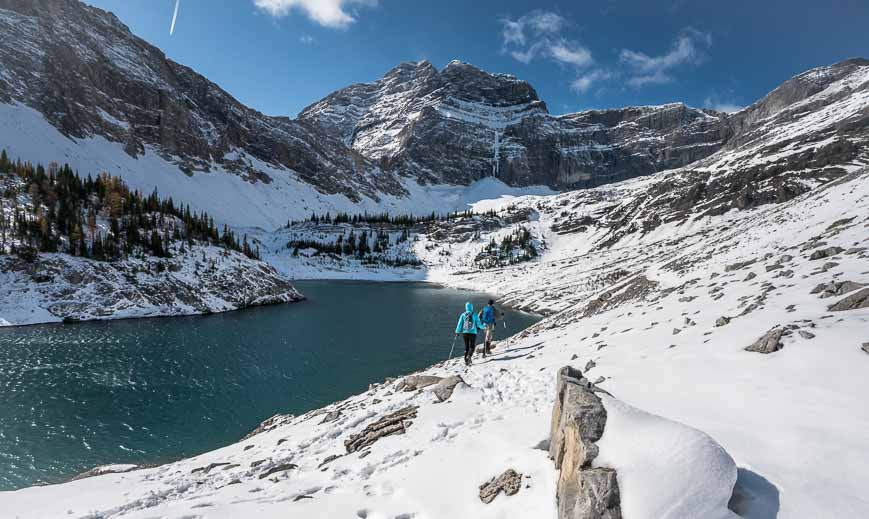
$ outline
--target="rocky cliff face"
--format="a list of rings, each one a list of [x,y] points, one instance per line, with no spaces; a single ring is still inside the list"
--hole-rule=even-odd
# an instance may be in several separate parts
[[[306,108],[298,117],[341,137],[346,144],[385,168],[420,177],[428,182],[464,184],[491,175],[511,185],[546,185],[558,189],[594,186],[688,164],[717,151],[732,133],[725,114],[693,109],[681,104],[585,112],[558,117],[550,115],[531,85],[508,75],[487,73],[471,65],[453,60],[440,73],[428,61],[401,64],[377,82],[349,86]]]

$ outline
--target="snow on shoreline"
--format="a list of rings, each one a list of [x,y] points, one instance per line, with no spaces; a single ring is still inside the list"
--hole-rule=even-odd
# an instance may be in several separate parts
[[[11,256],[0,257],[0,327],[62,322],[197,315],[230,311],[248,307],[297,301],[303,298],[284,277],[264,263],[249,259],[240,253],[210,246],[196,245],[170,259],[146,259],[130,258],[117,262],[101,262],[58,253],[42,254],[37,262],[31,265]]]

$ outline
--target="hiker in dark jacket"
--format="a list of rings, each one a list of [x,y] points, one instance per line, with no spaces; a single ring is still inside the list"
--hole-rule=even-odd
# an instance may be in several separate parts
[[[498,316],[503,317],[503,313],[497,310],[494,305],[494,300],[490,299],[485,307],[481,310],[479,315],[485,331],[484,340],[484,347],[483,356],[485,357],[491,353],[491,344],[494,339],[494,335]]]
[[[465,306],[466,311],[460,314],[455,332],[458,337],[459,333],[463,336],[465,347],[465,362],[467,366],[471,366],[472,358],[476,347],[477,331],[485,329],[478,315],[474,313],[472,304],[468,301]]]

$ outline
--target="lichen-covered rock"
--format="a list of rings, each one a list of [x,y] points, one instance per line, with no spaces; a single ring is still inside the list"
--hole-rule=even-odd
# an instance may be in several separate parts
[[[715,320],[715,326],[718,327],[724,326],[728,324],[730,322],[731,318],[726,316],[722,316]]]
[[[499,494],[503,493],[508,496],[515,495],[521,489],[522,475],[512,469],[508,469],[504,473],[497,477],[480,486],[479,491],[479,496],[481,501],[486,504],[491,503]]]

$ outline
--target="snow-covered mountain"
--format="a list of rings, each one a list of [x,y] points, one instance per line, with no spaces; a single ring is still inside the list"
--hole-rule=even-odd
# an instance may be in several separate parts
[[[114,15],[74,0],[0,0],[0,85],[0,140],[11,156],[34,161],[66,160],[83,174],[109,171],[146,193],[155,188],[215,216],[220,223],[271,228],[311,213],[381,211],[424,213],[465,209],[468,203],[488,197],[558,191],[600,185],[697,163],[721,149],[736,150],[771,139],[786,147],[776,128],[815,113],[812,129],[827,121],[848,120],[834,130],[839,137],[826,146],[823,160],[834,166],[854,151],[835,148],[866,127],[866,114],[859,112],[865,87],[859,80],[866,61],[852,60],[797,76],[748,109],[733,115],[691,108],[681,104],[590,111],[553,117],[530,84],[509,75],[489,73],[457,60],[438,70],[429,62],[403,63],[375,82],[349,86],[307,107],[297,119],[267,116],[249,108],[194,71],[169,59],[158,49],[132,34]],[[844,106],[836,96],[852,98],[858,111],[847,119],[831,106]],[[772,165],[755,165],[752,175],[776,175],[782,161]],[[826,97],[815,95],[844,81],[850,90]],[[821,134],[802,132],[807,143]]]
[[[314,123],[341,137],[346,144],[386,169],[420,177],[427,182],[461,184],[492,175],[511,185],[547,185],[557,190],[598,185],[684,165],[717,151],[730,134],[727,114],[693,109],[681,104],[585,112],[558,117],[550,115],[531,85],[512,76],[485,72],[467,63],[452,61],[440,72],[428,61],[401,64],[376,82],[349,86],[304,109],[298,119]]]
[[[377,208],[423,212],[472,203],[478,214],[399,225],[306,222],[256,234],[265,259],[285,275],[325,277],[415,278],[498,294],[500,303],[547,314],[540,324],[498,343],[495,355],[464,371],[457,360],[443,362],[415,376],[373,384],[369,391],[299,417],[277,415],[234,446],[157,467],[107,466],[66,484],[0,494],[0,506],[13,517],[477,517],[565,517],[563,507],[584,501],[563,492],[580,478],[596,490],[582,494],[608,510],[588,517],[673,518],[869,517],[862,475],[869,472],[869,413],[864,396],[869,390],[869,150],[869,60],[855,59],[801,73],[737,114],[725,115],[676,104],[551,116],[528,83],[454,62],[439,71],[426,62],[401,65],[376,82],[348,87],[307,108],[297,120],[263,117],[137,39],[110,15],[70,0],[0,1],[0,27],[18,42],[0,41],[0,130],[11,155],[47,161],[64,156],[81,168],[105,167],[143,190],[153,187],[238,225],[280,225],[289,217]],[[311,239],[333,244],[352,230],[388,237],[383,259],[420,265],[385,269],[349,256],[317,253]],[[566,401],[565,372],[575,381],[572,398],[589,404],[573,429],[561,426]],[[44,40],[47,29],[68,40],[63,48]],[[105,78],[124,83],[137,97],[113,90]],[[541,194],[500,198],[538,184]],[[235,277],[237,260],[227,261],[225,276]],[[178,271],[193,277],[199,268],[181,264]],[[12,283],[37,283],[14,271]],[[121,268],[138,273],[146,267],[132,262]],[[56,268],[75,277],[75,264]],[[497,481],[504,493],[488,500]],[[39,297],[56,297],[49,285]],[[69,15],[68,26],[52,20]]]

